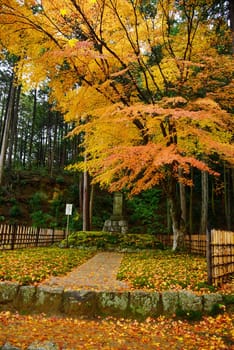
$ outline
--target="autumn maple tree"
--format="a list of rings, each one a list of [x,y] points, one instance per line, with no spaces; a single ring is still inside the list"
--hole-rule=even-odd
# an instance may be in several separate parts
[[[217,160],[227,162],[232,165],[234,161],[233,131],[233,96],[234,92],[233,75],[232,33],[228,26],[228,8],[233,19],[233,8],[228,1],[178,0],[40,0],[19,1],[15,0],[2,0],[0,6],[0,42],[3,49],[18,57],[15,73],[19,82],[26,88],[35,88],[41,84],[49,84],[50,98],[55,108],[62,111],[67,122],[77,122],[72,134],[83,133],[85,161],[74,166],[89,172],[93,179],[113,191],[124,189],[133,195],[157,185],[162,187],[169,201],[174,237],[174,250],[183,239],[184,227],[176,189],[178,183],[191,186],[190,171],[192,167],[216,175],[212,168],[212,162]]]

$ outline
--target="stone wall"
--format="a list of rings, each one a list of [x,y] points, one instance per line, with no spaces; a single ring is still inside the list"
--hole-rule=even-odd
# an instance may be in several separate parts
[[[61,315],[74,317],[87,316],[85,317],[108,316],[143,319],[150,317],[156,317],[160,315],[173,315],[180,311],[181,315],[191,313],[210,314],[215,307],[225,308],[227,297],[223,295],[214,293],[199,296],[185,290],[179,291],[166,291],[161,293],[140,291],[121,292],[78,290],[65,290],[62,288],[54,288],[43,286],[21,286],[16,283],[6,282],[0,282],[0,311],[6,310],[13,311],[17,311],[21,313],[44,313],[48,315]],[[234,304],[233,295],[229,297],[229,304]]]

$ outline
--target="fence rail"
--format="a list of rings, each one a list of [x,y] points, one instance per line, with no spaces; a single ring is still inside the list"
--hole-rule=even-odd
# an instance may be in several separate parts
[[[184,238],[184,247],[190,251],[191,253],[198,254],[206,256],[206,235],[194,234],[192,235],[186,235]],[[162,235],[157,235],[157,239],[165,245],[168,246],[172,246],[173,244],[173,235],[166,235],[160,234]]]
[[[12,250],[18,248],[37,247],[41,247],[50,245],[54,243],[59,242],[65,238],[65,231],[56,229],[39,228],[23,226],[15,225],[10,225],[2,224],[0,227],[0,249],[10,249]]]
[[[205,235],[186,235],[184,241],[184,246],[192,253],[199,254],[207,257],[208,282],[214,285],[218,285],[226,282],[234,273],[234,232],[228,231],[213,230]],[[165,245],[172,246],[173,242],[173,235],[157,235],[157,238]]]

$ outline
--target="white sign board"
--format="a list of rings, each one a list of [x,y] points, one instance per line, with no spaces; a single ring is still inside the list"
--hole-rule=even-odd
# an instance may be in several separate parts
[[[66,209],[65,214],[68,215],[72,215],[72,204],[66,204]]]

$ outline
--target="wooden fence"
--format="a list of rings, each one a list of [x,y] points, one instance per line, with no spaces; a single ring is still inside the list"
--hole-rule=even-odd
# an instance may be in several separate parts
[[[65,231],[63,230],[40,228],[31,227],[15,225],[10,225],[2,224],[0,227],[0,249],[10,249],[12,250],[18,248],[37,247],[41,247],[50,245],[54,243],[59,242],[65,238]]]
[[[210,284],[217,285],[224,283],[232,277],[234,273],[234,232],[226,231],[213,230],[205,235],[185,235],[184,246],[189,252],[206,256],[207,260],[208,281]],[[168,246],[172,246],[173,242],[173,235],[157,235],[157,237],[163,244]]]
[[[212,230],[208,238],[208,246],[210,246],[210,255],[208,254],[208,259],[210,259],[210,263],[208,260],[208,266],[211,265],[211,271],[209,277],[212,284],[218,285],[223,283],[227,281],[231,277],[233,277],[234,273],[234,232],[226,231]]]
[[[193,235],[186,235],[184,239],[184,248],[188,250],[189,250],[189,252],[206,256],[206,248],[207,250],[206,243],[206,235],[201,235],[195,234]],[[159,241],[163,243],[166,246],[172,246],[173,244],[173,235],[165,235],[161,234],[156,236]]]

